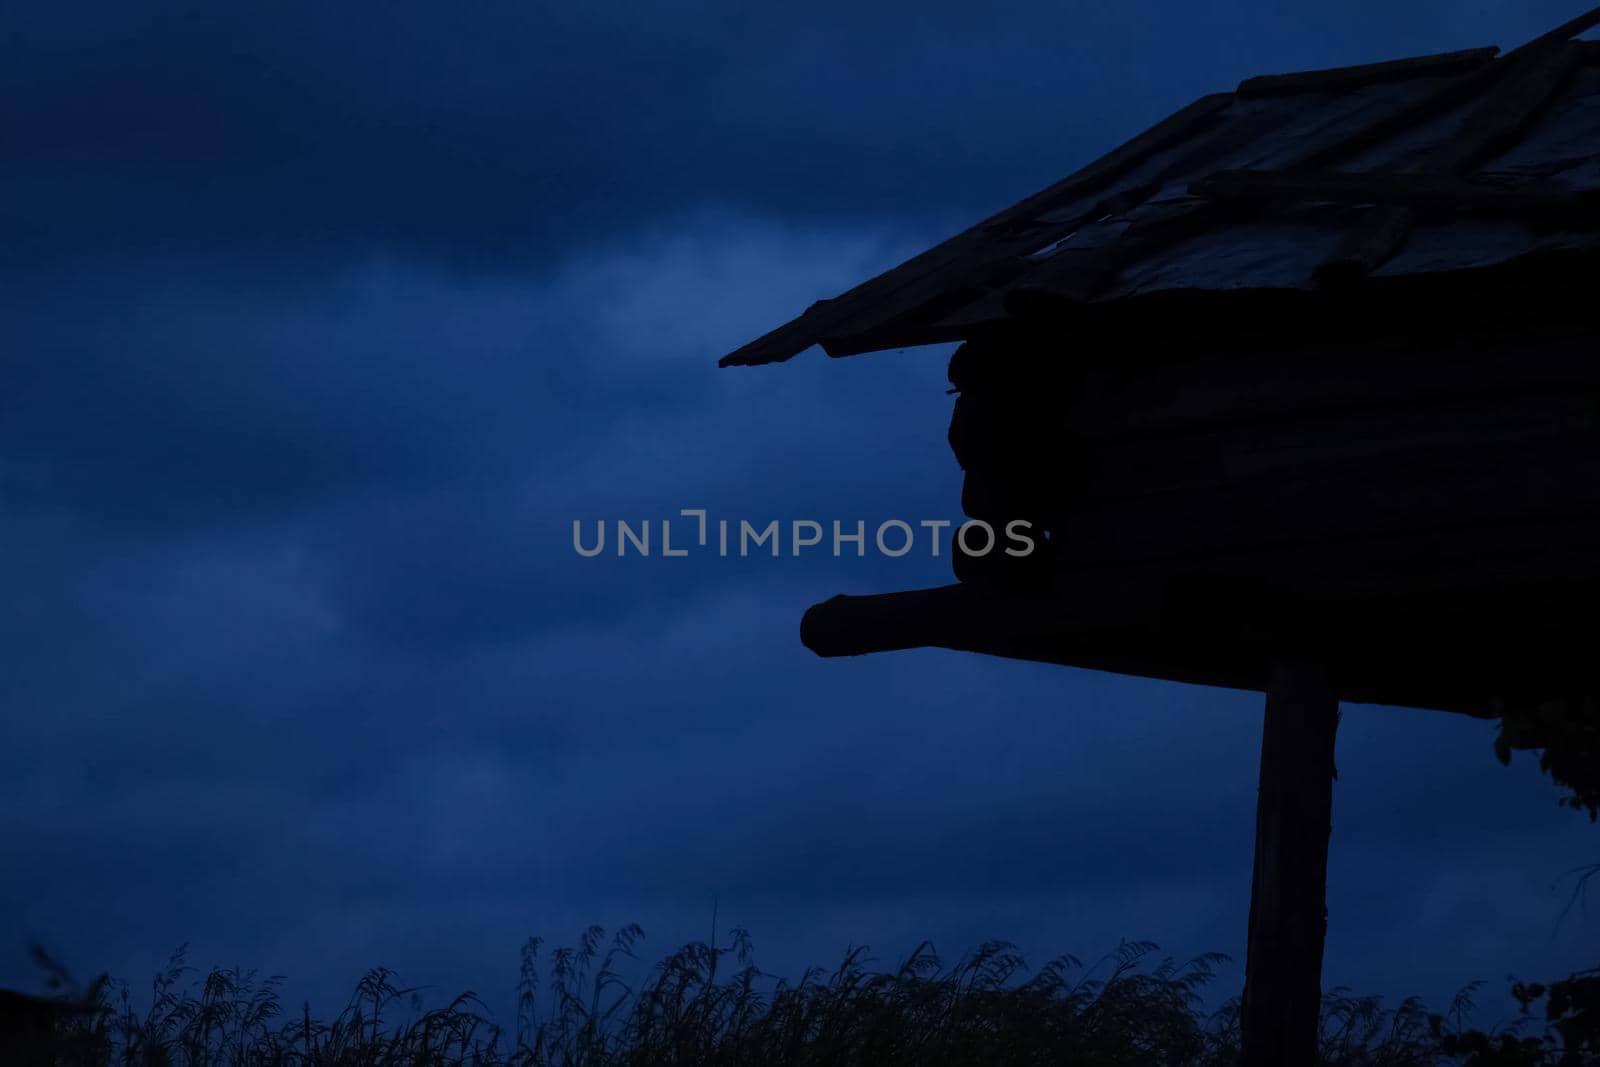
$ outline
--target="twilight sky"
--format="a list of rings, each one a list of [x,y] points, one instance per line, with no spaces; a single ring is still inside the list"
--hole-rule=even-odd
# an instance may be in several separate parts
[[[960,474],[946,444],[945,348],[719,372],[717,355],[1081,165],[1193,98],[1253,75],[1524,40],[1578,12],[1569,1],[1064,4],[518,4],[22,5],[6,14],[0,96],[0,792],[0,986],[32,986],[23,945],[38,939],[77,969],[143,981],[184,940],[195,963],[254,966],[333,1008],[368,965],[448,993],[470,987],[506,1008],[523,937],[569,941],[587,923],[641,922],[650,960],[719,923],[749,926],[764,967],[788,975],[863,941],[890,963],[927,936],[951,956],[993,936],[1016,940],[1034,962],[1153,938],[1170,954],[1243,953],[1261,697],[931,651],[820,662],[797,643],[799,614],[822,597],[947,582],[944,558],[578,558],[571,521],[665,519],[694,506],[734,520],[957,518]],[[1484,1022],[1511,1009],[1502,977],[1548,978],[1595,962],[1600,918],[1561,915],[1567,869],[1596,860],[1595,828],[1566,810],[1526,755],[1507,770],[1492,758],[1492,725],[1416,711],[1354,706],[1340,728],[1325,985],[1441,1000],[1470,978],[1490,979]]]

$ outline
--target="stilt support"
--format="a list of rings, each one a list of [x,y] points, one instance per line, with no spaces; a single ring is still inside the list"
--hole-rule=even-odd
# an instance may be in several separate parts
[[[1311,1067],[1316,1062],[1323,951],[1327,923],[1326,886],[1338,700],[1324,671],[1304,663],[1274,664],[1267,693],[1260,771],[1254,862],[1241,1023],[1244,1067]]]

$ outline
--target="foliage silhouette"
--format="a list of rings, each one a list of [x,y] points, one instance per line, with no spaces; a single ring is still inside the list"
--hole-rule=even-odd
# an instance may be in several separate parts
[[[385,967],[363,976],[343,1011],[328,1022],[282,1010],[280,978],[215,968],[200,979],[179,950],[152,983],[149,1007],[138,1012],[128,989],[104,978],[55,999],[24,998],[47,1023],[20,1036],[10,1015],[0,1018],[12,1062],[144,1067],[225,1064],[231,1067],[343,1067],[347,1065],[517,1065],[521,1067],[822,1067],[1080,1064],[1095,1067],[1221,1067],[1237,1061],[1238,1002],[1207,1013],[1200,997],[1223,957],[1210,954],[1182,964],[1158,956],[1151,942],[1128,942],[1091,964],[1063,955],[1031,973],[1013,945],[991,941],[948,967],[926,941],[893,970],[872,970],[863,947],[851,948],[833,971],[812,969],[791,985],[757,969],[748,933],[736,928],[724,948],[701,942],[686,945],[657,964],[639,990],[630,989],[617,969],[644,937],[638,926],[625,926],[609,938],[597,925],[541,962],[542,942],[531,938],[523,947],[514,1033],[502,1030],[472,992],[430,1010]],[[1600,1062],[1600,969],[1547,985],[1517,983],[1512,991],[1521,1008],[1513,1024],[1485,1031],[1468,1028],[1479,984],[1470,985],[1440,1014],[1431,1014],[1413,997],[1392,1008],[1338,988],[1324,995],[1320,1040],[1322,1061],[1340,1067],[1569,1067]],[[34,954],[52,990],[77,989],[60,965],[40,950]]]
[[[1562,805],[1587,812],[1592,822],[1600,818],[1600,710],[1594,697],[1554,698],[1541,703],[1499,707],[1500,729],[1495,741],[1495,753],[1503,764],[1509,764],[1513,750],[1538,750],[1541,769],[1566,792],[1559,801]]]

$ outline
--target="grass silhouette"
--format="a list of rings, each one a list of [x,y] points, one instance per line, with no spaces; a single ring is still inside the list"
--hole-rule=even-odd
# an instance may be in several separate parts
[[[893,970],[871,970],[865,948],[852,948],[832,970],[812,969],[791,985],[757,969],[748,933],[735,929],[726,947],[689,943],[657,964],[638,990],[628,987],[618,969],[644,937],[637,925],[613,933],[591,926],[576,942],[544,955],[538,938],[524,944],[515,1025],[502,1028],[472,992],[431,1010],[387,968],[374,968],[358,982],[344,1010],[328,1021],[313,1018],[308,1006],[285,1012],[280,978],[218,968],[200,977],[180,949],[152,983],[149,1005],[137,1011],[129,988],[103,977],[81,988],[41,949],[34,955],[56,997],[0,1003],[0,1037],[10,1051],[4,1062],[153,1067],[157,1065],[521,1065],[525,1067],[934,1067],[1067,1064],[1119,1067],[1231,1067],[1238,1055],[1237,1000],[1208,1013],[1200,997],[1224,957],[1208,955],[1183,963],[1160,957],[1151,942],[1128,942],[1091,964],[1063,955],[1031,971],[1012,944],[992,941],[948,966],[926,942]],[[1341,1067],[1410,1067],[1458,1063],[1476,1067],[1556,1067],[1600,1063],[1600,970],[1549,985],[1516,985],[1519,1015],[1513,1026],[1490,1034],[1468,1028],[1478,984],[1467,986],[1442,1013],[1430,1013],[1414,998],[1387,1008],[1380,999],[1334,990],[1324,996],[1321,1024],[1322,1062]]]

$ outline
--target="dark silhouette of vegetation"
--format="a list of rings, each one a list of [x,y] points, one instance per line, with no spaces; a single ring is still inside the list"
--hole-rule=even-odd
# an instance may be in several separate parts
[[[1600,818],[1600,711],[1593,697],[1553,699],[1536,705],[1500,708],[1500,730],[1495,742],[1496,755],[1502,763],[1509,764],[1513,750],[1538,750],[1541,769],[1567,793],[1559,799],[1562,805],[1587,812],[1592,822]]]
[[[1205,956],[1183,964],[1157,957],[1153,943],[1127,943],[1092,965],[1064,955],[1031,972],[1011,944],[992,942],[948,967],[925,942],[893,971],[872,970],[862,948],[851,949],[833,971],[811,970],[793,984],[771,979],[754,966],[749,936],[736,929],[727,947],[691,943],[661,961],[636,991],[617,969],[643,936],[633,925],[607,939],[599,926],[543,960],[537,938],[524,945],[514,1032],[502,1029],[471,992],[432,1010],[382,967],[362,977],[345,1009],[328,1022],[283,1009],[279,978],[216,968],[201,979],[179,951],[152,984],[149,1004],[138,1010],[128,989],[102,977],[81,990],[41,951],[35,955],[57,997],[0,1001],[8,1063],[143,1067],[473,1064],[530,1067],[852,1067],[1072,1064],[1114,1067],[1231,1067],[1238,1055],[1238,1002],[1207,1013],[1200,998],[1222,956]],[[1478,984],[1470,985],[1440,1014],[1431,1014],[1413,997],[1394,1007],[1337,989],[1324,996],[1320,1028],[1321,1060],[1342,1067],[1564,1067],[1600,1063],[1600,969],[1548,985],[1516,983],[1517,1018],[1488,1032],[1468,1028]]]

